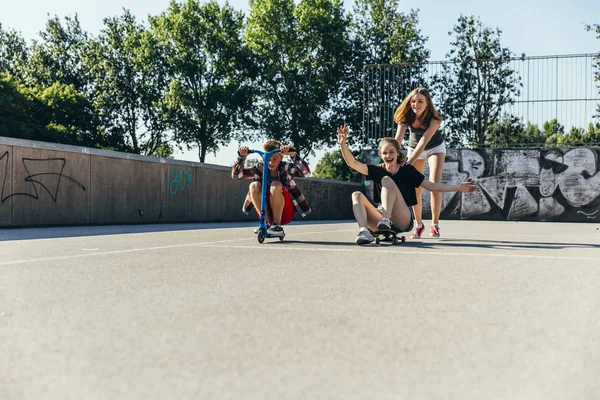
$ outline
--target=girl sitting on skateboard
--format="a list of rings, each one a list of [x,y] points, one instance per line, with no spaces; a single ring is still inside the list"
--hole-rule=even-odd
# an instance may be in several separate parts
[[[268,152],[279,148],[281,152],[273,154],[269,159],[268,164],[269,175],[263,178],[263,161],[249,168],[244,168],[245,160],[249,151],[248,147],[242,146],[238,151],[238,157],[232,167],[232,179],[254,179],[250,186],[241,211],[247,214],[254,208],[260,218],[262,191],[262,180],[266,178],[266,184],[268,185],[266,215],[266,220],[268,227],[268,233],[273,236],[284,236],[283,225],[290,223],[296,210],[304,217],[310,213],[311,209],[306,199],[294,181],[294,177],[306,177],[311,174],[309,165],[294,152],[289,145],[281,145],[279,141],[269,140],[263,146],[264,151]],[[282,162],[284,155],[290,156],[292,162]],[[254,233],[259,233],[257,228]]]
[[[374,203],[379,204],[376,208],[361,191],[357,191],[352,194],[353,213],[359,226],[359,232],[355,242],[360,245],[367,244],[375,241],[371,231],[382,230],[394,230],[402,232],[409,232],[413,229],[414,219],[411,206],[417,204],[416,188],[420,186],[432,192],[457,192],[468,193],[476,190],[476,186],[470,182],[465,182],[459,185],[452,185],[430,182],[413,166],[406,163],[406,158],[402,152],[399,142],[395,138],[386,137],[381,140],[378,147],[378,154],[383,160],[383,164],[377,165],[369,165],[358,162],[353,156],[346,143],[348,128],[345,124],[337,128],[337,138],[341,148],[342,154],[348,166],[366,176],[374,185]]]

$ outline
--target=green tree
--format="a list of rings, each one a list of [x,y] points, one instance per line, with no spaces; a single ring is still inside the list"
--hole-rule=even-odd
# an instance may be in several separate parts
[[[300,0],[297,5],[291,0],[252,0],[250,14],[247,21],[245,37],[249,46],[258,59],[260,70],[258,81],[257,120],[265,136],[292,144],[299,153],[305,156],[324,146],[333,144],[336,140],[333,128],[340,121],[333,104],[340,100],[340,87],[344,77],[346,65],[352,57],[348,33],[349,18],[344,15],[341,0]]]
[[[89,38],[87,33],[81,27],[77,14],[73,17],[65,17],[64,25],[57,16],[48,20],[44,31],[40,32],[41,41],[34,41],[27,64],[23,67],[25,83],[31,87],[38,86],[49,87],[56,82],[66,85],[72,85],[77,92],[88,95],[89,81],[86,68],[83,63],[83,58]]]
[[[17,77],[21,77],[21,67],[26,64],[29,54],[29,49],[25,41],[19,33],[13,30],[5,31],[0,23],[0,72],[5,72]]]
[[[57,143],[94,147],[107,147],[107,142],[98,132],[93,108],[87,97],[77,92],[72,85],[63,85],[57,82],[51,86],[46,88],[39,86],[31,89],[7,73],[0,73],[0,134],[4,136]]]
[[[521,120],[515,116],[507,114],[503,116],[501,122],[496,121],[492,123],[487,132],[486,143],[494,147],[505,147],[512,146],[519,143],[525,129]]]
[[[418,28],[418,11],[411,10],[407,13],[399,12],[399,0],[355,0],[351,28],[351,41],[353,50],[353,61],[348,64],[348,69],[342,89],[343,101],[339,113],[345,116],[345,121],[355,127],[361,126],[364,117],[369,126],[369,131],[382,132],[381,136],[391,136],[395,134],[391,117],[397,107],[408,93],[416,87],[427,86],[424,75],[426,66],[425,62],[431,53],[424,47],[427,39]],[[370,64],[391,64],[396,65],[377,68],[372,66],[364,67]],[[348,139],[360,138],[358,134]],[[363,92],[363,84],[367,86]],[[386,127],[392,127],[388,132]],[[376,141],[380,138],[370,138]]]
[[[99,133],[98,128],[98,123],[93,106],[87,97],[76,91],[73,85],[64,85],[56,81],[51,87],[38,87],[33,90],[37,99],[45,106],[43,112],[49,121],[45,127],[48,135],[47,139],[53,142],[67,144],[99,148],[105,147],[107,144]]]
[[[167,125],[161,105],[167,83],[166,76],[166,69],[161,51],[153,35],[141,25],[129,11],[125,10],[122,16],[105,19],[103,28],[96,39],[90,41],[85,61],[94,84],[94,104],[108,137],[114,141],[113,145],[119,146],[125,145],[119,149],[139,154],[168,157],[174,152],[165,134]]]
[[[45,107],[43,103],[37,99],[32,90],[17,81],[17,79],[7,73],[0,72],[0,135],[17,138],[32,140],[49,140],[46,130],[46,125],[50,122],[45,111]]]
[[[549,121],[544,122],[542,131],[544,135],[546,145],[551,146],[558,146],[561,144],[564,134],[564,126],[559,123],[556,118]]]
[[[215,1],[210,1],[202,5],[196,0],[189,0],[181,4],[171,1],[168,11],[156,17],[150,18],[151,29],[158,39],[163,50],[170,80],[165,96],[164,107],[176,142],[187,145],[189,149],[197,145],[200,162],[204,162],[207,152],[215,152],[221,146],[229,143],[235,134],[249,133],[245,128],[249,127],[252,107],[251,58],[247,49],[242,40],[243,14],[235,10],[227,4],[222,7]]]
[[[338,149],[332,152],[326,152],[322,159],[317,164],[312,176],[316,178],[338,180],[352,182],[362,182],[363,178],[363,175],[352,169],[347,165],[343,158],[341,150]],[[360,151],[351,151],[357,160],[361,160]]]
[[[444,133],[450,145],[481,146],[485,144],[488,131],[495,122],[499,120],[504,106],[514,104],[515,98],[520,93],[521,81],[517,73],[510,67],[511,53],[509,49],[501,46],[499,29],[493,30],[483,25],[477,17],[461,15],[453,29],[449,34],[454,36],[450,51],[446,56],[448,62],[443,64],[441,73],[435,76],[434,87],[439,99],[440,109],[445,118]]]

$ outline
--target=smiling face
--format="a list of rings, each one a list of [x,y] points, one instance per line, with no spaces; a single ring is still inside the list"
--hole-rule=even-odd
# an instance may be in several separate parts
[[[277,171],[280,164],[283,158],[283,157],[280,153],[276,153],[271,155],[268,162],[268,169],[272,172],[273,172]]]
[[[412,97],[411,102],[411,108],[417,118],[420,118],[426,111],[428,106],[426,97],[422,94],[421,93],[417,93]]]
[[[396,148],[393,144],[389,143],[387,143],[382,146],[380,151],[380,155],[385,164],[389,166],[395,165],[397,161],[398,157],[398,152]]]

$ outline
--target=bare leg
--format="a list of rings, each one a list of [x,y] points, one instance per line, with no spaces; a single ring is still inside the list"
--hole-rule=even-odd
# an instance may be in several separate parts
[[[416,190],[417,204],[413,206],[413,210],[415,218],[416,225],[422,225],[422,188],[420,185]],[[413,165],[419,172],[424,173],[425,161],[424,159],[419,159],[414,161]]]
[[[393,224],[400,229],[405,230],[412,224],[412,217],[409,209],[401,193],[393,179],[387,176],[382,179],[382,190],[381,194],[383,214],[386,217],[392,220]]]
[[[270,189],[270,206],[273,214],[272,217],[273,223],[278,224],[278,226],[281,222],[281,218],[285,202],[284,196],[282,190],[282,184],[279,182],[272,182]]]
[[[429,181],[439,183],[441,182],[443,168],[445,160],[445,153],[438,153],[430,156],[428,160],[430,171]],[[442,192],[432,192],[431,195],[432,224],[437,225],[439,224],[439,219],[441,211],[442,199]]]
[[[373,231],[377,230],[377,224],[381,218],[381,214],[377,210],[366,197],[362,192],[357,191],[352,194],[352,200],[353,212],[359,228],[367,228]]]
[[[261,202],[262,192],[261,183],[262,182],[254,181],[250,184],[248,192],[251,198],[253,204],[256,210],[260,212],[261,208]]]

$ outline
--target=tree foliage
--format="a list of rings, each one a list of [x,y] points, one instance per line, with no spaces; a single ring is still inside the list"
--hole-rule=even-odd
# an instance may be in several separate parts
[[[353,52],[353,60],[348,65],[346,78],[341,88],[341,101],[337,112],[345,117],[345,122],[357,127],[362,125],[364,115],[370,124],[379,123],[381,115],[393,115],[395,109],[409,92],[416,87],[425,86],[425,63],[431,53],[425,46],[427,39],[418,28],[418,11],[412,10],[406,14],[400,11],[400,4],[398,0],[355,0],[351,29],[351,40]],[[383,69],[370,68],[364,69],[367,64],[396,64],[392,74],[385,73]],[[379,103],[380,96],[385,96],[389,109],[384,110]],[[349,138],[349,144],[353,144],[355,139],[360,139],[358,135]],[[386,136],[393,136],[394,132],[387,132]],[[382,130],[374,126],[373,129],[377,131]],[[366,83],[367,87],[362,87]]]
[[[348,166],[343,158],[342,152],[339,149],[332,152],[325,153],[322,159],[317,164],[312,176],[316,178],[338,180],[352,182],[362,182],[363,178],[363,175],[352,169]],[[357,160],[361,160],[360,151],[351,151]]]
[[[501,33],[499,29],[494,30],[484,26],[478,18],[461,15],[453,29],[449,34],[454,36],[450,52],[446,55],[448,62],[443,64],[441,73],[435,77],[433,86],[438,97],[437,102],[444,117],[444,131],[447,141],[452,145],[480,146],[484,145],[493,125],[499,122],[504,105],[514,104],[515,98],[520,92],[521,83],[520,78],[510,65],[511,53],[509,49],[501,46],[500,37]]]
[[[165,134],[166,128],[159,104],[162,98],[166,81],[164,74],[164,67],[156,42],[143,25],[137,22],[135,18],[129,11],[125,10],[122,16],[104,19],[104,26],[97,38],[90,40],[85,61],[93,83],[93,93],[94,103],[104,131],[111,138],[122,138],[121,143],[135,153],[148,155],[169,156],[173,151]]]
[[[16,77],[20,77],[22,70],[22,68],[27,62],[29,54],[29,49],[23,37],[17,32],[13,30],[4,30],[1,23],[0,26],[0,72],[5,72]]]
[[[169,80],[163,104],[168,120],[168,125],[173,131],[175,140],[179,143],[198,147],[200,162],[204,162],[207,152],[216,152],[220,146],[228,144],[237,132],[242,132],[250,125],[249,114],[252,109],[252,88],[250,79],[252,68],[252,60],[242,40],[243,14],[227,4],[221,7],[215,0],[201,5],[197,0],[189,0],[180,4],[172,1],[167,12],[150,19],[151,28],[160,44],[165,60]]]
[[[257,58],[260,68],[257,84],[257,121],[265,137],[292,144],[301,155],[306,156],[315,150],[335,142],[335,135],[332,127],[340,121],[334,110],[334,103],[339,100],[338,95],[347,62],[351,59],[351,50],[348,39],[348,16],[344,15],[341,0],[301,0],[297,5],[291,0],[253,0],[250,4],[251,8],[245,35],[248,45]]]

